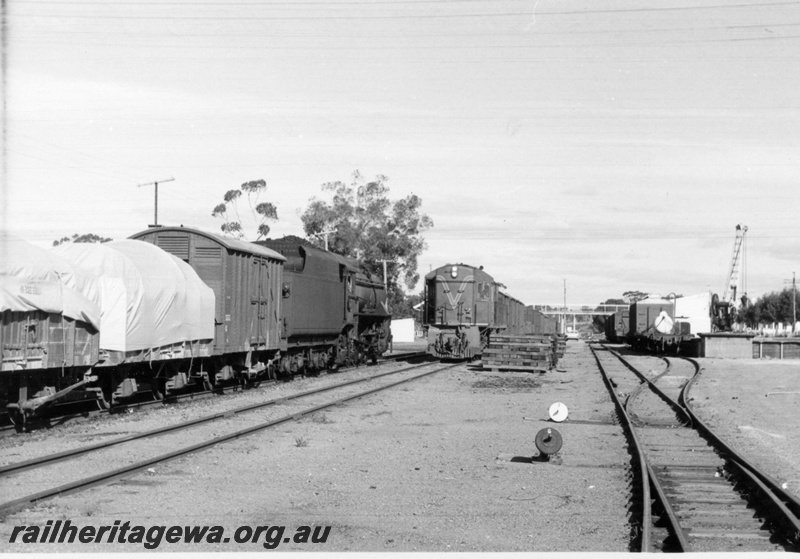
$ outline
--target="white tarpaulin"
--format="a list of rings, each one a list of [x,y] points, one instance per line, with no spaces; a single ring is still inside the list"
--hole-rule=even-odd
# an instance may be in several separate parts
[[[93,277],[73,264],[47,250],[0,232],[0,311],[28,312],[38,310],[49,313],[61,314],[69,318],[89,323],[97,329],[100,325],[100,294],[98,286]]]
[[[91,271],[98,279],[101,296],[101,320],[100,349],[126,352],[149,349],[188,341],[214,339],[215,296],[213,292],[186,263],[150,243],[134,240],[123,240],[100,244],[79,244],[63,245],[53,250],[82,268]]]

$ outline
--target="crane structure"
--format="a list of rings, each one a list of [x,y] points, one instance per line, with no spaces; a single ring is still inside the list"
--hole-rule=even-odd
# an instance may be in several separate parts
[[[745,237],[748,230],[747,225],[737,224],[736,232],[730,266],[724,293],[721,301],[717,294],[712,295],[710,308],[712,320],[712,331],[719,332],[728,332],[732,330],[734,320],[738,309],[747,304],[745,256],[746,252]],[[740,301],[737,301],[737,294],[739,290],[741,268],[744,279],[743,283],[743,294]]]
[[[736,227],[736,234],[727,285],[723,297],[723,301],[736,305],[736,298],[739,285],[739,273],[740,263],[744,269],[744,248],[745,236],[748,230],[748,226],[739,224]],[[744,295],[746,298],[746,277],[743,284],[745,284]]]

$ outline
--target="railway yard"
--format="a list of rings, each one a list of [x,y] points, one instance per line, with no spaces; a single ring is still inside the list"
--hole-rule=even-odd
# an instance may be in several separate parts
[[[118,519],[145,526],[173,525],[222,526],[228,534],[240,526],[331,526],[324,543],[274,542],[280,551],[322,551],[752,551],[797,550],[796,527],[773,511],[785,507],[792,517],[799,513],[791,496],[800,493],[800,439],[796,361],[664,358],[631,353],[623,346],[569,341],[557,367],[545,373],[484,370],[478,362],[443,362],[416,358],[263,385],[234,394],[81,419],[26,433],[5,433],[0,440],[4,464],[0,476],[3,497],[0,548],[5,552],[86,551],[143,551],[142,543],[95,544],[10,543],[12,528],[69,519],[75,525],[113,525]],[[776,481],[788,493],[772,508],[745,483],[726,450],[713,450],[707,438],[687,426],[703,423],[748,464]],[[617,353],[661,390],[665,398],[675,398],[700,365],[686,399],[697,420],[680,420],[686,410],[672,410],[620,361]],[[230,541],[162,544],[159,551],[261,551],[263,541],[239,543]],[[611,394],[626,402],[633,431],[660,489],[648,483],[653,506],[643,506],[640,461],[626,422]],[[7,466],[113,441],[116,445],[15,472]],[[537,449],[537,432],[555,428],[564,444],[550,457]],[[132,435],[195,421],[193,427],[136,439]],[[570,410],[566,421],[551,421],[548,410],[557,401]],[[666,509],[670,509],[682,528],[669,528]],[[425,349],[425,343],[398,349]],[[210,440],[227,441],[201,449]]]
[[[3,35],[3,186],[0,190],[0,553],[505,553],[547,554],[800,553],[800,236],[797,225],[800,124],[800,0],[514,2],[510,0],[335,0],[328,2],[0,1]]]

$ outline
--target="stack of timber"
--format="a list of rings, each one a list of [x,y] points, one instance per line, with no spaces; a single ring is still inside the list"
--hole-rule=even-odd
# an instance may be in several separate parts
[[[557,334],[553,335],[555,339],[556,349],[557,356],[560,358],[564,356],[564,354],[566,347],[567,338],[565,334]]]
[[[552,362],[552,368],[555,368],[560,358],[564,356],[566,345],[566,336],[562,336],[555,334],[549,334],[534,336],[535,337],[541,338],[542,343],[551,343],[553,353]]]
[[[553,337],[549,335],[496,335],[491,337],[488,346],[482,351],[482,366],[496,371],[502,369],[547,372],[555,367],[557,360]]]

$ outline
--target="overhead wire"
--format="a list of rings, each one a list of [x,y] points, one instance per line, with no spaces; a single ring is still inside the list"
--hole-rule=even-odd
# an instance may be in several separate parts
[[[37,0],[32,2],[27,0],[15,0],[15,5],[63,5],[72,7],[82,5],[105,5],[118,7],[122,5],[143,6],[217,6],[224,7],[245,5],[250,6],[267,7],[284,5],[294,7],[312,6],[363,5],[375,6],[394,5],[445,4],[478,3],[496,4],[491,0],[320,0],[248,1],[224,1],[218,2],[189,0],[185,2],[145,2],[134,0],[95,0],[75,1]],[[733,4],[713,4],[682,6],[653,6],[642,8],[610,8],[578,10],[555,10],[538,12],[540,16],[555,15],[577,15],[607,13],[680,12],[702,10],[720,10],[743,9],[798,5],[798,0],[785,0],[769,2],[753,2]]]
[[[239,16],[217,15],[202,16],[198,15],[111,15],[89,14],[56,14],[48,13],[26,14],[12,13],[10,17],[62,18],[79,19],[175,20],[193,21],[210,20],[226,20],[293,21],[369,20],[447,19],[458,19],[467,18],[532,16],[532,10],[520,11],[436,14],[401,14],[379,15],[360,14],[352,15],[338,15],[266,16],[251,14]],[[547,11],[538,13],[538,17],[561,16],[581,16],[591,14],[600,14],[678,12],[702,10],[725,10],[797,5],[797,0],[780,2],[684,6],[636,8],[598,9],[574,11]],[[300,8],[317,4],[288,2],[282,5]],[[384,2],[359,2],[358,5],[380,7]],[[77,3],[53,3],[74,7]],[[104,5],[119,7],[119,3],[111,2]],[[324,2],[326,8],[337,4]],[[262,7],[269,7],[274,4],[258,4]],[[401,2],[406,5],[413,5],[415,2]],[[146,3],[155,7],[161,4]],[[176,2],[173,6],[185,6]],[[223,7],[227,4],[213,4]]]

